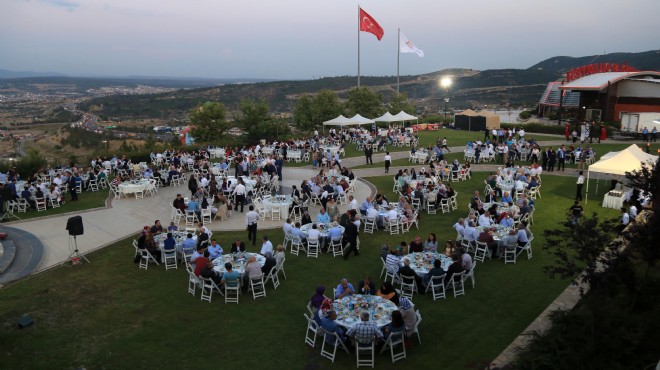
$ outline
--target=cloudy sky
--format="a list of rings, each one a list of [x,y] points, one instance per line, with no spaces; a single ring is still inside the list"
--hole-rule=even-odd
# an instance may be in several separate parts
[[[353,0],[238,0],[0,0],[0,68],[13,70],[52,71],[75,75],[130,75],[191,77],[304,79],[342,75],[355,75],[357,67],[357,2]],[[397,27],[426,54],[423,59],[413,54],[401,54],[401,74],[417,74],[455,67],[480,69],[497,68],[526,68],[544,59],[557,55],[580,56],[614,52],[636,52],[660,48],[660,0],[556,0],[544,2],[528,0],[472,0],[450,1],[424,0],[365,0],[359,3],[386,31],[380,42],[371,34],[361,33],[361,75],[396,75]]]

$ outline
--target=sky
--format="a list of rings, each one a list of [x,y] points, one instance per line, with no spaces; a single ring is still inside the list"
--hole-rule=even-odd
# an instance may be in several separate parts
[[[19,71],[57,72],[72,75],[205,77],[233,78],[307,79],[357,74],[358,2],[346,0],[260,0],[0,0],[0,69]],[[499,68],[527,68],[547,58],[563,55],[575,57],[614,52],[636,52],[660,49],[660,0],[556,0],[545,2],[526,0],[472,0],[448,1],[426,0],[364,0],[358,4],[381,25],[386,33],[380,42],[370,33],[360,33],[361,76],[397,75],[397,28],[426,54],[422,59],[414,54],[400,54],[400,75],[428,73],[448,68],[494,69]]]

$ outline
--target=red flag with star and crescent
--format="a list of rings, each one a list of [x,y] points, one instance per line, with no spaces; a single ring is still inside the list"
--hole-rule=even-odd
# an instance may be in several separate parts
[[[361,8],[359,10],[360,27],[360,31],[371,33],[375,35],[380,42],[384,34],[384,31],[380,25],[366,12]]]

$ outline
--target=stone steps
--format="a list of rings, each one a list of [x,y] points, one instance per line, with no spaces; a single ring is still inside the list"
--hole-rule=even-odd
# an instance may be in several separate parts
[[[20,279],[29,275],[36,270],[40,263],[44,253],[44,248],[42,243],[31,233],[11,227],[4,226],[0,226],[0,232],[8,233],[8,239],[2,242],[4,251],[3,255],[0,258],[0,284],[6,285],[8,283]],[[9,259],[8,251],[13,248],[13,258],[4,265],[5,258]]]
[[[0,275],[2,275],[9,267],[13,262],[15,258],[16,254],[16,248],[14,244],[11,240],[4,240],[0,245]]]

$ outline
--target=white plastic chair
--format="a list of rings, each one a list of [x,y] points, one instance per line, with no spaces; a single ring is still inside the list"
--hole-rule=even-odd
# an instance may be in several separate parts
[[[254,301],[258,298],[262,297],[266,298],[266,293],[264,281],[264,273],[256,276],[250,276],[249,281],[250,284],[249,289],[252,292]]]

